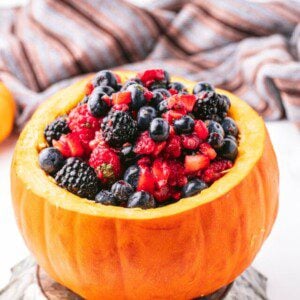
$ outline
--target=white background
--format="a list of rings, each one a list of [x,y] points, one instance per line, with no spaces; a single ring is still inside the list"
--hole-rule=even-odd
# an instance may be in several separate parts
[[[273,230],[269,238],[256,258],[253,264],[258,270],[268,277],[268,294],[271,300],[300,300],[300,294],[300,186],[300,135],[295,126],[285,121],[280,121],[267,124],[275,149],[278,158],[280,170],[280,203],[279,214]],[[14,135],[0,145],[0,261],[0,288],[4,286],[9,279],[11,267],[29,254],[26,248],[15,224],[10,194],[10,166],[12,154],[17,137]],[[25,2],[23,0],[0,0],[0,7],[9,4]]]

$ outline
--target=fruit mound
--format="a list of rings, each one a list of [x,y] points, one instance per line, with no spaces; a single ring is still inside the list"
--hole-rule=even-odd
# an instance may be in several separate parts
[[[86,85],[84,99],[65,116],[59,116],[44,129],[44,136],[48,144],[39,154],[40,166],[45,172],[53,177],[59,186],[81,197],[106,205],[111,205],[131,208],[138,207],[146,209],[173,203],[180,199],[198,194],[230,170],[238,154],[238,127],[234,120],[228,116],[230,101],[227,96],[217,93],[211,84],[204,82],[196,83],[191,94],[182,82],[171,82],[169,74],[165,70],[153,69],[140,72],[122,84],[119,76],[108,70],[99,71]]]
[[[275,154],[262,118],[246,103],[231,93],[217,89],[216,92],[226,95],[232,103],[226,117],[212,104],[211,111],[207,102],[203,114],[211,113],[212,120],[221,124],[225,134],[222,147],[228,137],[232,140],[234,129],[224,130],[222,118],[231,117],[238,126],[238,155],[234,161],[224,157],[219,148],[212,147],[219,158],[209,159],[209,165],[200,177],[185,173],[185,156],[197,156],[201,153],[209,157],[213,151],[203,153],[202,144],[218,141],[217,135],[208,136],[196,151],[184,148],[181,139],[185,134],[175,132],[174,122],[170,125],[169,138],[174,135],[173,143],[155,155],[135,153],[138,138],[145,139],[143,132],[137,129],[134,143],[115,147],[109,144],[113,140],[118,143],[124,138],[115,134],[117,126],[109,130],[109,123],[114,124],[123,114],[105,119],[108,112],[102,117],[91,118],[87,105],[94,83],[106,82],[101,88],[111,101],[129,98],[110,95],[119,88],[119,83],[108,87],[109,78],[93,80],[87,85],[90,77],[76,83],[54,95],[40,106],[22,132],[16,146],[11,169],[11,183],[12,199],[17,223],[24,240],[40,266],[55,280],[86,299],[192,299],[209,294],[230,283],[250,265],[270,233],[277,214],[279,173]],[[153,195],[143,189],[134,194],[132,190],[137,183],[148,187],[148,182],[138,182],[143,172],[153,173],[157,166],[163,165],[166,160],[175,162],[171,165],[167,186],[176,187],[192,180],[199,180],[207,185],[228,170],[220,171],[229,163],[233,165],[224,176],[196,195],[184,198],[172,204],[153,209],[140,209],[154,206],[169,202],[158,202],[158,190],[162,196],[165,189],[155,188]],[[173,81],[181,81],[191,93],[196,83],[182,78],[171,77]],[[135,73],[127,71],[116,71],[122,82],[135,77]],[[173,107],[162,113],[158,112],[156,117],[174,116],[181,111]],[[108,101],[109,111],[113,107],[126,109],[133,106],[124,103],[116,106]],[[99,204],[123,203],[130,193],[127,207]],[[41,158],[42,150],[49,148],[53,155]],[[150,80],[149,92],[156,94],[150,89],[163,88]],[[167,86],[172,95],[177,84],[172,83]],[[185,192],[200,189],[201,185],[196,184]],[[168,158],[162,153],[172,153],[179,158]],[[58,186],[56,179],[67,188],[72,188],[72,192]],[[161,89],[163,96],[157,102],[162,103],[167,91]],[[140,149],[148,152],[151,148],[140,145]],[[90,165],[98,162],[102,165],[99,169]],[[164,178],[153,182],[165,185]],[[87,199],[91,193],[96,194],[92,201]],[[224,107],[224,97],[217,106]],[[128,168],[127,175],[131,182],[123,179]],[[146,106],[156,107],[152,100]],[[131,116],[138,127],[137,116]],[[49,125],[57,118],[62,118],[55,124]],[[202,103],[195,89],[198,104]],[[191,112],[197,122],[198,114]],[[44,170],[40,167],[39,159],[43,162]],[[146,92],[146,101],[152,95]],[[155,146],[164,142],[153,141]],[[101,102],[104,112],[107,107]],[[150,134],[148,140],[153,145]],[[113,194],[118,192],[118,200]],[[136,165],[140,171],[135,173]],[[129,130],[130,135],[136,130]],[[55,146],[55,139],[60,146]],[[192,130],[195,134],[197,126]]]

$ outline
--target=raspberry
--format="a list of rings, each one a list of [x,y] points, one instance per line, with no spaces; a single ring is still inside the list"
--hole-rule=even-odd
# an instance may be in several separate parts
[[[201,173],[201,178],[204,182],[208,183],[212,183],[223,176],[224,174],[225,176],[226,170],[227,170],[231,168],[233,164],[231,161],[227,160],[218,160],[213,162],[212,162],[208,168],[204,170],[202,174]]]
[[[195,120],[195,123],[194,130],[197,134],[200,139],[205,140],[208,138],[209,132],[209,131],[206,125],[203,121],[199,120]]]
[[[156,81],[160,81],[167,80],[166,76],[165,75],[165,71],[161,69],[153,69],[149,70],[146,70],[143,72],[138,73],[137,76],[142,82],[146,87],[148,87],[154,83]]]
[[[94,139],[89,142],[89,146],[90,150],[94,150],[98,145],[105,145],[105,142],[103,138],[101,130],[95,133]]]
[[[105,184],[109,184],[113,182],[120,177],[121,173],[121,167],[120,160],[117,154],[110,148],[101,145],[96,147],[91,154],[89,161],[89,165],[94,168],[97,175],[100,180]]]
[[[79,196],[83,198],[87,198],[93,200],[98,192],[100,188],[100,183],[93,169],[86,163],[78,158],[73,157],[68,159],[64,165],[58,172],[55,177],[56,182],[62,187],[66,189],[70,192]]]
[[[156,157],[163,151],[166,146],[167,142],[165,141],[161,141],[163,142],[156,142],[155,144],[155,148],[153,154],[154,157]]]
[[[129,106],[126,104],[115,104],[112,108],[113,111],[123,111],[125,112],[129,110]]]
[[[136,142],[136,144],[134,150],[135,153],[140,155],[143,154],[149,155],[153,153],[156,147],[156,145],[153,139],[151,139],[151,138],[148,131],[144,131],[139,137]]]
[[[168,165],[170,169],[170,174],[168,179],[168,183],[170,186],[177,187],[175,186],[180,187],[184,186],[187,182],[187,178],[185,174],[185,170],[183,164],[180,162],[176,160],[172,160],[168,162]]]
[[[63,156],[68,157],[79,157],[83,156],[84,152],[84,148],[77,133],[70,133],[66,135],[62,135],[58,141],[54,140],[53,141],[53,146],[60,151]]]
[[[171,197],[171,193],[170,189],[168,185],[166,185],[158,189],[155,189],[153,193],[154,196],[156,201],[161,202],[159,203],[164,202],[170,199]]]
[[[199,137],[194,133],[187,135],[181,135],[181,139],[182,145],[183,148],[191,150],[195,150],[199,147],[200,141]]]
[[[167,139],[167,144],[164,150],[164,153],[165,157],[170,158],[178,158],[181,154],[181,139],[179,136],[173,135],[175,136],[170,136],[168,140]]]

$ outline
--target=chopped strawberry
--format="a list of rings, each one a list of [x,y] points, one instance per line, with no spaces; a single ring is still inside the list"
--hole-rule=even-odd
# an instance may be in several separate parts
[[[188,155],[185,157],[185,161],[184,164],[186,173],[189,174],[194,173],[209,166],[210,161],[208,157],[202,154],[199,154],[195,155]]]
[[[202,143],[199,147],[200,152],[205,155],[209,157],[210,161],[211,160],[215,159],[217,155],[216,151],[215,151],[210,144],[206,143]]]
[[[178,158],[181,154],[181,140],[179,136],[175,135],[174,136],[170,136],[167,141],[167,144],[164,150],[164,153],[165,157],[170,158]]]
[[[195,123],[194,130],[197,134],[200,139],[205,140],[208,138],[209,132],[207,128],[205,123],[203,121],[199,120],[195,120]]]
[[[153,193],[155,189],[155,181],[154,177],[151,172],[149,167],[147,167],[143,165],[141,165],[140,168],[139,178],[138,180],[137,191],[142,191],[140,190],[146,191],[150,193]]]
[[[189,94],[182,94],[178,96],[180,100],[184,105],[184,106],[188,113],[189,112],[193,111],[193,108],[197,99],[195,95]]]
[[[58,141],[54,140],[53,141],[53,146],[61,152],[63,156],[68,157],[79,157],[83,156],[84,152],[84,149],[81,143],[77,133],[70,133],[66,135],[62,135]]]
[[[175,120],[179,119],[185,115],[185,113],[182,113],[174,110],[170,110],[166,112],[167,113],[162,114],[162,116],[169,124],[173,124],[174,120]]]
[[[152,163],[152,161],[150,157],[148,156],[144,156],[138,160],[137,163],[138,166],[147,166],[149,167]]]
[[[160,69],[148,69],[150,70],[146,70],[137,74],[137,76],[143,83],[146,87],[149,87],[152,83],[156,81],[160,81],[165,79],[165,74],[164,70]]]
[[[136,144],[134,148],[134,152],[137,154],[151,154],[155,151],[156,145],[153,139],[151,139],[151,138],[148,131],[144,131],[139,137],[136,142]]]
[[[91,83],[93,82],[88,82],[85,87],[85,95],[89,95],[93,92],[94,88],[93,84]]]
[[[111,104],[111,98],[107,95],[105,95],[100,98],[104,101],[105,101],[108,106],[111,106],[112,102]]]
[[[147,89],[146,90],[144,93],[144,95],[148,103],[153,97],[153,93]]]
[[[159,159],[155,159],[153,164],[152,167],[152,172],[156,181],[158,188],[160,188],[166,185],[167,185],[168,180],[170,173],[170,169],[167,162],[162,160],[161,158],[157,158]]]
[[[120,104],[130,104],[131,102],[131,92],[127,91],[123,91],[121,92],[113,93],[112,96],[112,101],[113,105]]]
[[[200,144],[200,140],[198,136],[194,133],[191,134],[187,135],[181,135],[181,139],[182,145],[183,148],[191,150],[197,150]]]
[[[175,95],[179,93],[178,92],[176,89],[172,88],[171,88],[167,91],[169,91],[171,95]]]
[[[153,153],[153,156],[156,157],[161,153],[166,146],[167,142],[165,141],[161,141],[163,142],[156,142],[155,145],[155,149]]]
[[[100,145],[95,148],[91,154],[89,161],[89,165],[94,168],[96,173],[98,177],[104,184],[108,183],[112,183],[120,177],[121,171],[121,165],[119,157],[112,149],[102,145]]]

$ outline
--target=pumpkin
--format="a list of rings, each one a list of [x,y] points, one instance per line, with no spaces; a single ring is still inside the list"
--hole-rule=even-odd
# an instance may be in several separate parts
[[[15,108],[15,104],[13,98],[11,94],[4,84],[0,81],[0,143],[6,138],[9,136],[13,128],[14,120]]]
[[[270,232],[277,213],[278,201],[278,169],[275,155],[263,121],[252,108],[229,92],[220,91],[228,96],[232,103],[229,114],[237,122],[240,133],[239,154],[232,169],[209,188],[197,195],[167,206],[148,210],[134,209],[101,205],[81,198],[57,186],[53,179],[43,172],[38,163],[38,153],[45,145],[43,134],[44,127],[58,116],[66,113],[83,98],[85,86],[88,78],[55,94],[38,109],[22,133],[17,144],[12,165],[11,174],[13,204],[18,225],[27,245],[39,263],[53,279],[87,299],[189,299],[209,294],[230,283],[249,266]],[[123,80],[133,74],[129,72],[117,72]],[[172,79],[183,81],[190,90],[195,83],[177,78]]]

